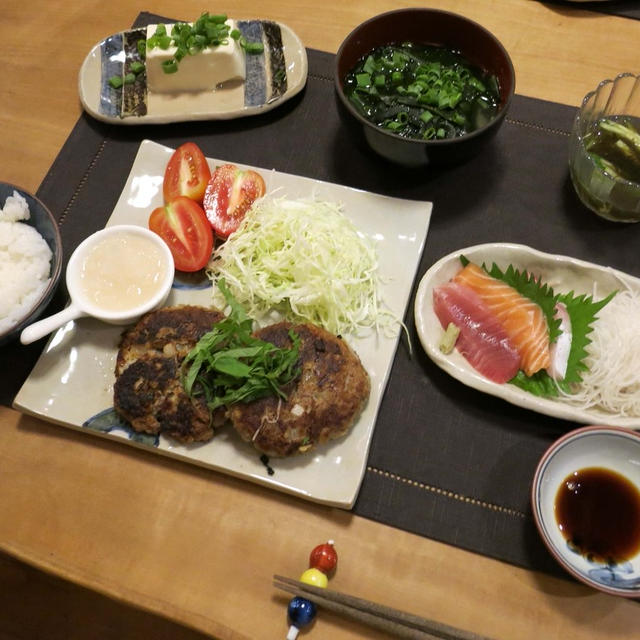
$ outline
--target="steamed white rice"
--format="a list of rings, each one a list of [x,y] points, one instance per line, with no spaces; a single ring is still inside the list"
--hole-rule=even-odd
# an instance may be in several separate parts
[[[15,326],[36,302],[49,284],[50,263],[52,256],[51,249],[36,229],[20,221],[30,219],[30,214],[27,201],[15,190],[12,196],[7,197],[4,207],[0,209],[0,334]]]

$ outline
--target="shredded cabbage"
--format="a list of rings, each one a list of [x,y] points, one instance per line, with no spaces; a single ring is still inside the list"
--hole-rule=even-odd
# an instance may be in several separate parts
[[[285,198],[259,200],[247,213],[239,228],[214,253],[208,268],[208,275],[213,280],[214,304],[220,308],[225,304],[216,285],[217,278],[224,278],[229,289],[251,318],[261,325],[273,321],[274,315],[296,322],[312,322],[337,335],[345,333],[360,334],[363,330],[378,329],[392,314],[382,307],[378,291],[378,262],[375,248],[344,214],[342,206],[335,203],[313,200],[289,200]]]

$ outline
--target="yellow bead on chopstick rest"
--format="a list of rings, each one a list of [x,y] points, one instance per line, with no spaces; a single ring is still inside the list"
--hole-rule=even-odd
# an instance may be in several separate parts
[[[326,588],[328,584],[328,580],[327,575],[318,569],[314,568],[309,568],[303,572],[299,579],[301,582],[321,588]]]

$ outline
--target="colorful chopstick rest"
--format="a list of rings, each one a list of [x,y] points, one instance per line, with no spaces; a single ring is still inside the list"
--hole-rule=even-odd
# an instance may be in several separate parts
[[[328,581],[328,575],[335,570],[337,563],[337,554],[335,550],[333,541],[329,540],[329,542],[316,546],[312,551],[309,558],[309,568],[303,572],[300,578],[301,582],[321,588],[326,588]],[[291,623],[285,640],[296,640],[300,629],[312,623],[316,615],[316,605],[311,601],[296,595],[288,604],[288,618]]]

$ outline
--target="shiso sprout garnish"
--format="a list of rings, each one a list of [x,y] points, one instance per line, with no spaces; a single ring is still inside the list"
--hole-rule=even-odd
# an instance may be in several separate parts
[[[230,309],[230,314],[203,336],[185,358],[182,367],[182,385],[189,395],[204,395],[210,410],[240,402],[247,402],[270,395],[286,399],[283,387],[299,375],[298,361],[300,338],[293,330],[289,331],[292,348],[281,348],[252,336],[252,321],[230,293],[222,278],[217,284]]]

